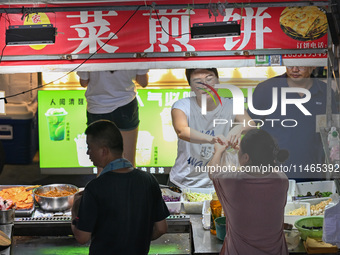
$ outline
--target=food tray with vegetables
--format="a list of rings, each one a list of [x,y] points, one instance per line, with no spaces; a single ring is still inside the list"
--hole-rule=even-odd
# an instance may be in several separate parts
[[[323,201],[325,197],[329,197],[337,192],[336,190],[336,186],[334,182],[335,181],[317,181],[313,182],[302,182],[296,183],[295,195],[292,200],[295,200],[306,201],[310,199],[313,199],[317,201]]]
[[[167,206],[170,213],[171,214],[177,214],[181,213],[182,202],[183,198],[182,199],[182,194],[169,189],[170,188],[161,188],[163,200],[165,201],[165,202]]]
[[[37,186],[24,185],[0,185],[0,197],[4,200],[12,202],[15,207],[15,217],[29,216],[32,214],[35,209],[34,200],[32,194],[32,189]]]
[[[294,224],[294,222],[298,220],[307,216],[324,216],[324,215],[327,205],[334,203],[331,198],[327,197],[325,197],[321,199],[323,200],[317,199],[310,199],[303,202],[301,201],[287,202],[285,209],[284,221],[285,223]]]
[[[183,189],[183,206],[185,213],[190,214],[190,213],[195,214],[201,214],[202,212],[203,202],[207,200],[211,200],[212,198],[212,194],[216,191],[212,188],[185,188],[187,189]]]
[[[310,215],[313,216],[323,216],[327,205],[334,203],[330,197],[325,197],[320,200],[321,199],[311,199],[308,201],[307,201],[310,205]]]
[[[284,219],[284,223],[292,224],[292,226],[295,222],[296,221],[304,217],[309,216],[310,216],[310,203],[297,201],[295,202],[287,202],[286,206],[285,207]]]

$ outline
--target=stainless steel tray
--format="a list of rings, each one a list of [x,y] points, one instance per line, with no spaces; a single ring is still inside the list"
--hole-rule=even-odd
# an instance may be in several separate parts
[[[32,214],[35,209],[35,205],[34,200],[33,198],[33,205],[31,209],[27,209],[15,210],[15,216],[17,217],[21,217],[33,215]],[[0,190],[6,189],[9,188],[19,187],[23,186],[24,187],[29,187],[33,185],[0,185]]]

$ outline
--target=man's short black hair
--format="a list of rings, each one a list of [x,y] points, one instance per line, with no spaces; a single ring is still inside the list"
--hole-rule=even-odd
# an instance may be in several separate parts
[[[186,69],[185,73],[186,75],[187,80],[190,86],[190,78],[193,72],[197,70],[207,70],[213,72],[218,79],[219,77],[218,72],[216,68],[197,68],[193,69]]]
[[[86,128],[85,133],[87,135],[89,135],[95,140],[103,146],[107,146],[112,151],[118,153],[123,153],[123,139],[120,131],[116,125],[112,121],[106,120],[99,120],[92,123]]]

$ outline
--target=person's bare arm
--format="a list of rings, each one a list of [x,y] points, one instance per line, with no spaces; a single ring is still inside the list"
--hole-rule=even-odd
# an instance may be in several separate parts
[[[140,86],[145,87],[148,85],[148,74],[143,74],[145,75],[136,75],[136,81]]]
[[[77,229],[75,225],[72,224],[71,227],[73,234],[78,243],[82,244],[86,244],[89,240],[90,242],[91,237],[91,233],[89,232],[87,232]]]
[[[189,142],[196,143],[214,143],[217,138],[210,135],[204,134],[196,130],[189,127],[188,124],[187,118],[185,114],[182,110],[178,109],[172,109],[171,113],[172,115],[172,121],[174,129],[177,134],[178,138]]]
[[[87,87],[89,82],[89,80],[86,80],[80,79],[80,85],[83,87]]]
[[[71,210],[72,220],[76,218],[78,215],[79,208],[82,197],[84,191],[80,191],[76,193],[74,197],[73,204]]]
[[[167,232],[168,226],[166,221],[165,219],[154,223],[153,231],[152,233],[151,240],[155,240],[159,238],[161,236]]]
[[[82,244],[86,244],[91,238],[91,234],[90,232],[86,232],[78,229],[77,228],[76,226],[72,224],[71,227],[74,236],[78,243]],[[77,218],[80,204],[83,192],[79,192],[75,195],[73,205],[71,211],[72,217],[72,221]]]
[[[214,153],[211,159],[208,163],[207,166],[211,166],[207,169],[209,170],[208,175],[211,180],[213,179],[213,174],[216,173],[217,173],[217,166],[221,165],[221,159],[223,154],[228,146],[227,144],[223,144],[223,145],[219,143],[215,143],[214,146]]]

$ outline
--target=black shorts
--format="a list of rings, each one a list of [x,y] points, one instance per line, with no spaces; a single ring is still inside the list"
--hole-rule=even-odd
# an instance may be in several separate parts
[[[116,109],[110,113],[102,114],[94,114],[87,112],[87,125],[88,125],[97,120],[106,119],[104,120],[109,120],[115,123],[120,130],[125,131],[129,131],[137,128],[139,124],[139,120],[138,103],[136,98],[126,105],[120,107]]]

